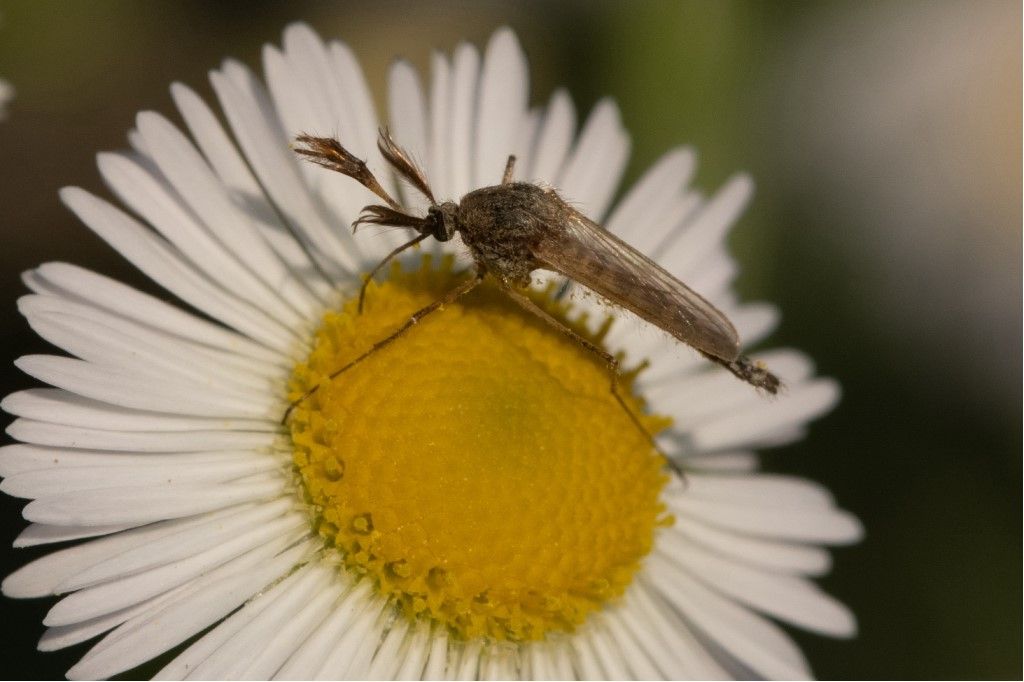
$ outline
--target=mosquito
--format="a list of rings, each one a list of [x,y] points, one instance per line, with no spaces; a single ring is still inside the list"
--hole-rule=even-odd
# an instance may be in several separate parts
[[[738,333],[723,313],[650,259],[573,208],[550,187],[513,180],[516,157],[510,154],[500,184],[474,190],[456,201],[437,202],[423,171],[383,127],[379,132],[378,149],[396,172],[427,198],[430,204],[424,217],[411,215],[385,191],[365,164],[342,146],[336,138],[300,134],[294,150],[309,161],[357,180],[387,204],[366,206],[354,225],[371,224],[412,229],[417,234],[387,255],[366,277],[360,291],[358,309],[361,314],[368,284],[391,259],[431,237],[446,243],[458,232],[475,262],[474,275],[414,314],[396,331],[326,378],[332,381],[402,335],[421,320],[466,295],[490,275],[513,302],[567,336],[608,365],[611,376],[611,393],[636,426],[660,453],[660,448],[618,392],[619,363],[615,357],[557,320],[523,293],[536,269],[559,273],[663,330],[754,387],[776,395],[781,381],[763,366],[740,353]],[[319,390],[317,384],[290,405],[281,422],[286,422],[293,409]]]

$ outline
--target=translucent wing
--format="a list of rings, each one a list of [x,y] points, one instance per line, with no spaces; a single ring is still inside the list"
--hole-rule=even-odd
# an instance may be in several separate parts
[[[546,226],[540,238],[531,248],[541,267],[561,273],[651,323],[698,350],[727,362],[739,358],[739,342],[736,330],[723,313],[654,262],[569,206],[564,224]]]

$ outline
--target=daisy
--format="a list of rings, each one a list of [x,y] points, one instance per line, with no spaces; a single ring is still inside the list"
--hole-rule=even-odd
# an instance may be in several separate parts
[[[0,121],[6,120],[7,114],[7,106],[14,97],[15,91],[12,85],[4,79],[0,78]]]
[[[350,179],[298,159],[290,145],[300,132],[337,137],[372,168],[386,190],[412,211],[424,210],[423,198],[391,177],[375,145],[378,120],[367,84],[350,49],[299,24],[263,52],[265,83],[235,60],[210,74],[224,120],[184,84],[170,89],[187,133],[158,113],[142,112],[129,136],[131,151],[99,155],[99,172],[123,208],[80,188],[64,188],[60,197],[77,216],[187,309],[71,264],[50,262],[28,273],[20,309],[39,335],[70,354],[22,357],[16,366],[50,386],[14,393],[3,401],[15,440],[0,456],[3,491],[29,500],[17,546],[83,540],[30,563],[3,581],[10,598],[60,596],[46,617],[40,650],[50,651],[100,637],[68,675],[73,679],[110,677],[188,642],[158,674],[159,678],[802,678],[812,674],[801,652],[775,620],[829,636],[850,637],[857,626],[848,610],[812,583],[831,566],[823,546],[857,541],[862,529],[820,486],[802,479],[759,473],[756,449],[791,442],[838,399],[836,382],[818,377],[804,354],[783,348],[758,354],[788,385],[784,395],[771,401],[674,341],[577,290],[560,297],[563,282],[552,276],[534,286],[530,297],[557,319],[622,359],[624,398],[686,479],[677,477],[608,391],[608,369],[565,335],[540,323],[488,285],[430,317],[340,377],[328,377],[466,277],[462,250],[427,240],[371,282],[359,311],[360,277],[409,236],[400,230],[352,233],[346,228],[375,197]],[[728,314],[747,346],[764,338],[778,321],[773,306],[740,302],[730,288],[738,267],[725,251],[724,237],[752,193],[751,179],[739,175],[707,199],[688,187],[695,159],[688,148],[669,152],[609,209],[631,147],[614,102],[601,101],[579,126],[570,96],[558,90],[544,108],[529,108],[527,61],[513,33],[497,30],[483,54],[464,44],[449,58],[436,53],[427,85],[407,63],[397,62],[389,76],[389,124],[394,137],[422,163],[436,197],[457,199],[474,188],[498,184],[509,153],[517,154],[516,179],[550,184],[585,213],[654,258]]]

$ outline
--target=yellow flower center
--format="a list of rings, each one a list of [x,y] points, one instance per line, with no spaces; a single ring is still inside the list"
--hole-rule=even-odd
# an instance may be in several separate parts
[[[422,269],[408,273],[395,266],[388,280],[370,286],[362,315],[355,300],[325,315],[310,357],[295,368],[288,394],[293,401],[315,385],[320,387],[296,408],[290,422],[296,464],[321,537],[339,551],[348,570],[372,580],[379,591],[395,600],[410,618],[427,617],[443,622],[455,636],[519,640],[539,639],[552,630],[572,630],[587,614],[623,592],[651,546],[656,525],[668,523],[659,496],[665,481],[664,462],[611,393],[608,366],[572,339],[524,311],[487,281],[458,302],[423,319],[395,341],[332,380],[328,376],[394,332],[415,312],[458,285],[467,275],[453,273],[450,259],[435,269],[425,257]],[[652,434],[669,425],[666,418],[643,415],[643,403],[630,391],[635,372],[620,380],[620,393]],[[580,321],[569,320],[569,305],[532,292],[534,301],[587,338],[600,342]]]

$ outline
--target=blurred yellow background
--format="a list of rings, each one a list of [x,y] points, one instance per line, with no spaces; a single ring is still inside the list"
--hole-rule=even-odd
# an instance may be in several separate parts
[[[286,23],[305,19],[325,38],[340,38],[354,47],[383,110],[385,72],[396,54],[425,69],[432,48],[449,50],[463,39],[482,45],[497,25],[512,25],[530,57],[533,101],[543,104],[557,85],[568,85],[582,114],[603,94],[617,98],[634,143],[626,185],[673,145],[692,144],[702,154],[697,185],[709,193],[734,171],[747,170],[758,183],[757,198],[730,238],[743,269],[741,293],[780,304],[785,317],[771,344],[801,347],[844,386],[844,401],[833,414],[812,425],[807,440],[766,455],[767,468],[818,478],[866,523],[867,540],[841,552],[825,586],[859,614],[862,634],[852,643],[796,634],[819,676],[827,678],[1016,678],[1021,672],[1021,5],[1015,2],[428,2],[143,2],[115,0],[65,1],[0,2],[0,75],[17,89],[0,129],[0,274],[5,393],[33,384],[9,364],[16,356],[44,349],[15,311],[20,272],[46,260],[70,260],[152,290],[151,286],[60,206],[55,192],[68,183],[103,191],[93,156],[100,150],[123,148],[136,111],[153,108],[176,119],[167,88],[177,79],[210,96],[206,72],[229,55],[259,69],[261,44],[278,41]],[[57,654],[33,654],[46,604],[3,602],[5,677],[59,678],[82,647]],[[4,497],[1,524],[5,574],[36,554],[6,549],[21,527],[20,502]]]

